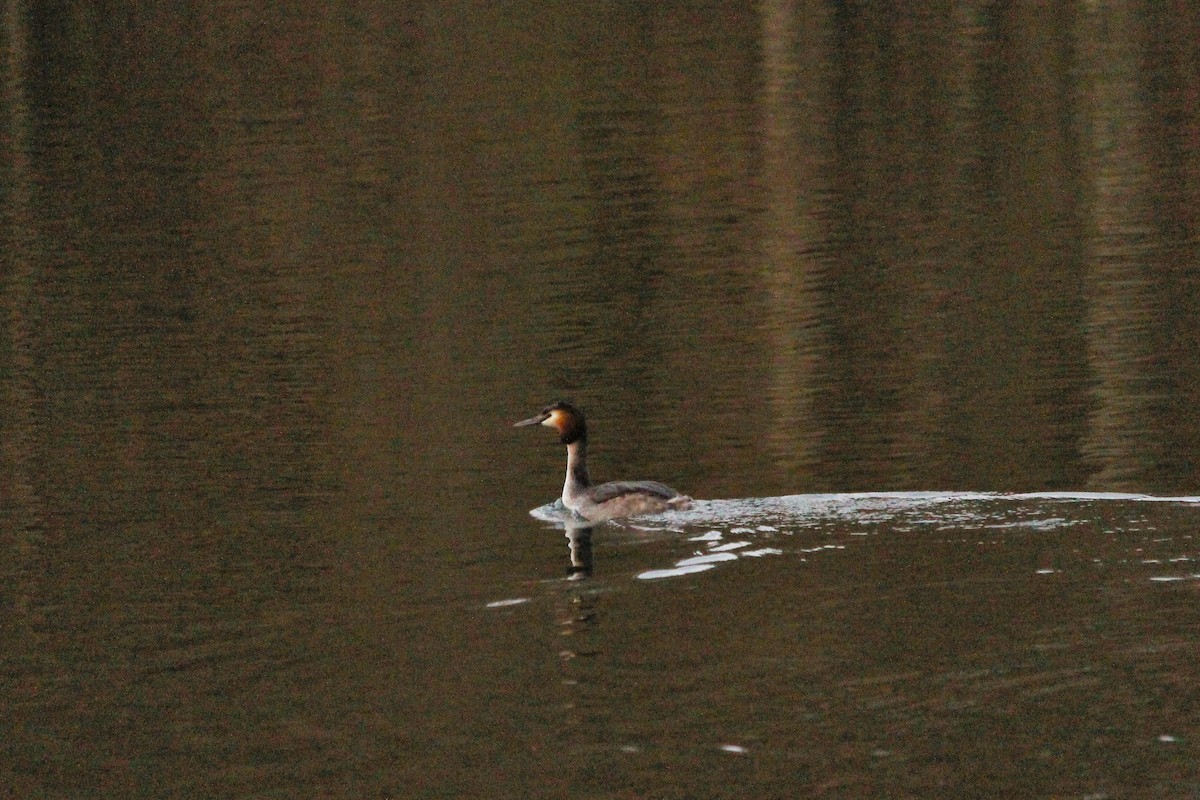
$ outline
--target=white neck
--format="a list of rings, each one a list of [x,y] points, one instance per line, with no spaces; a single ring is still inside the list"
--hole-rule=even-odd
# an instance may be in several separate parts
[[[578,440],[567,445],[567,463],[566,474],[562,496],[564,504],[570,506],[572,499],[583,494],[591,484],[586,464],[586,441]]]

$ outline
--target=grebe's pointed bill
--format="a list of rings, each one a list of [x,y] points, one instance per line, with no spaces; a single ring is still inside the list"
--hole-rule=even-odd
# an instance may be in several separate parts
[[[549,412],[543,412],[533,417],[514,423],[514,427],[519,427],[537,425],[542,424],[552,416]]]

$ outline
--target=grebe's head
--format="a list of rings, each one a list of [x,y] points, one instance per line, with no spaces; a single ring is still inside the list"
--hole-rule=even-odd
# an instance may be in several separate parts
[[[543,425],[558,431],[561,444],[570,444],[586,437],[586,425],[584,415],[578,408],[564,401],[557,401],[543,408],[538,415],[515,423],[514,427],[537,425]]]

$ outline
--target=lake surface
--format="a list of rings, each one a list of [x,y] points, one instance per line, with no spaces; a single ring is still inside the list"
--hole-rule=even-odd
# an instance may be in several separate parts
[[[57,797],[1175,797],[1200,795],[1200,543],[1200,220],[1196,24],[1177,10],[1105,2],[1044,13],[1019,6],[916,6],[907,11],[802,3],[456,5],[436,2],[308,9],[235,2],[215,9],[10,3],[3,8],[0,350],[0,796]],[[555,510],[564,454],[548,431],[511,426],[561,396],[588,410],[594,477],[660,479],[699,499],[693,510],[581,530]]]

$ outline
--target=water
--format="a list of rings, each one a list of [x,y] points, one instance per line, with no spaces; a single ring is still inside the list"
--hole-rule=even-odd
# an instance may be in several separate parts
[[[14,0],[3,7],[0,358],[0,794],[18,797],[754,797],[970,796],[1175,797],[1200,794],[1196,684],[1200,351],[1193,35],[1168,11],[1107,2],[1050,16],[972,6],[894,11],[786,3],[455,8],[440,2],[304,11],[244,2],[213,10],[33,6]],[[564,395],[588,410],[595,477],[662,480],[699,499],[693,511],[581,530],[553,512],[564,456],[547,431],[513,431],[511,424]]]
[[[1197,499],[1054,493],[1017,496],[958,493],[890,493],[804,496],[701,503],[691,512],[600,529],[593,535],[594,567],[588,581],[550,580],[525,590],[520,605],[485,604],[483,611],[519,628],[552,612],[559,627],[559,671],[543,679],[556,687],[568,731],[555,738],[572,791],[585,791],[591,777],[620,775],[628,791],[684,797],[697,794],[781,796],[798,787],[852,797],[891,793],[1021,795],[1187,794],[1194,786],[1194,713],[1182,687],[1195,678],[1195,588],[1200,577],[1192,528]]]

